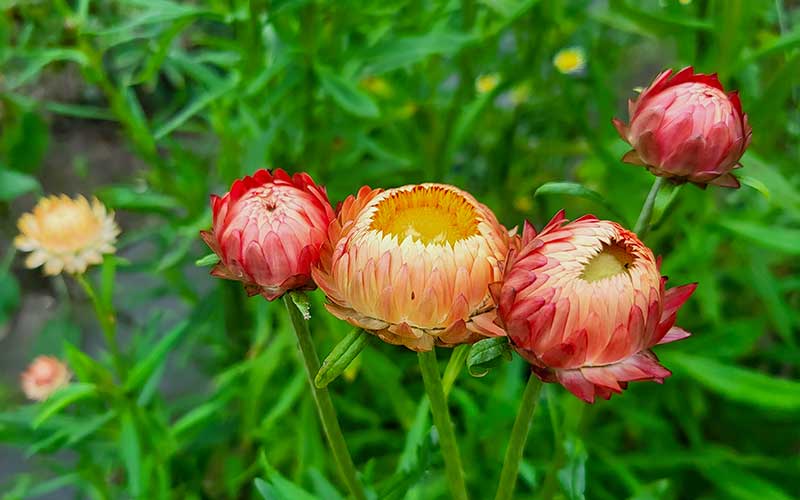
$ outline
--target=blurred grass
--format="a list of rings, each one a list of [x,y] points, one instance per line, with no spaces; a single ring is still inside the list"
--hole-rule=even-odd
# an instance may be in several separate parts
[[[325,499],[339,486],[322,437],[280,307],[245,299],[238,285],[213,281],[195,270],[192,262],[205,254],[196,232],[209,225],[208,193],[224,191],[232,180],[265,165],[309,171],[337,202],[363,184],[386,186],[436,180],[468,188],[510,227],[528,217],[539,226],[562,206],[572,218],[587,212],[631,224],[652,180],[646,171],[618,161],[626,149],[609,123],[613,116],[625,117],[625,100],[664,68],[692,64],[701,72],[718,72],[727,88],[738,89],[754,130],[752,147],[742,160],[746,186],[737,191],[684,187],[647,242],[662,256],[671,283],[701,282],[678,322],[696,335],[658,351],[675,374],[664,385],[636,384],[624,395],[588,408],[557,386],[547,386],[526,451],[519,498],[784,499],[800,493],[799,271],[800,237],[800,7],[795,0],[596,1],[500,0],[354,2],[209,0],[15,1],[0,2],[0,210],[4,241],[13,238],[15,217],[31,206],[31,193],[60,191],[65,177],[95,193],[124,217],[122,252],[132,263],[118,268],[115,298],[137,375],[131,387],[137,406],[110,415],[102,400],[93,400],[76,415],[57,414],[32,431],[28,409],[12,410],[13,386],[1,392],[10,409],[0,416],[0,440],[40,452],[30,466],[34,476],[7,479],[6,498],[29,498],[67,484],[96,497],[250,498],[256,487],[274,498],[299,498],[298,486]],[[417,410],[423,389],[413,353],[373,341],[347,376],[331,386],[355,460],[369,483],[386,498],[444,498],[447,490],[426,412]],[[524,366],[517,360],[477,380],[462,373],[449,396],[474,499],[492,495],[524,380]],[[6,343],[15,341],[14,318],[19,302],[44,285],[8,257],[0,267],[0,325],[12,325]],[[52,317],[37,349],[60,352],[63,340],[80,344],[80,303]],[[124,148],[116,156],[127,166],[135,155],[141,168],[124,170],[90,158],[97,136],[86,132],[100,122]],[[324,312],[317,292],[312,320],[319,350],[326,353],[348,328]],[[559,49],[582,47],[588,62],[582,75],[561,75],[550,62]],[[90,379],[103,380],[102,367],[72,347],[69,361]],[[77,136],[88,157],[64,157],[64,135]],[[77,450],[81,459],[69,467],[48,455],[62,448]],[[548,181],[581,184],[582,189],[540,189]],[[475,85],[483,75],[497,76],[494,89]],[[191,326],[176,335],[172,327],[185,314]],[[167,382],[183,377],[193,381],[177,392]],[[664,192],[656,208],[659,219],[671,193]]]

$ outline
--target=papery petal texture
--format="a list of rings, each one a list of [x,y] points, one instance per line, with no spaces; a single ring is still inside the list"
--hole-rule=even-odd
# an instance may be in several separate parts
[[[202,238],[221,260],[212,271],[214,276],[243,282],[250,295],[260,294],[269,300],[274,300],[290,290],[305,290],[315,288],[311,275],[311,267],[319,258],[320,248],[324,241],[328,226],[335,216],[324,188],[315,184],[308,174],[298,173],[291,176],[279,168],[272,172],[262,169],[233,183],[231,190],[222,197],[211,195],[213,217],[212,230],[201,232]]]
[[[626,162],[644,166],[657,176],[668,178],[675,182],[692,182],[702,187],[712,184],[728,187],[739,187],[739,183],[730,171],[740,166],[738,162],[751,141],[752,131],[737,92],[725,93],[717,75],[695,74],[691,66],[675,73],[671,70],[665,71],[629,105],[630,124],[626,124],[617,118],[613,122],[621,137],[634,148],[622,158]]]
[[[547,382],[558,382],[585,401],[593,402],[596,396],[607,398],[614,392],[621,392],[631,380],[661,381],[671,373],[659,364],[650,348],[657,344],[684,338],[690,334],[674,326],[677,311],[695,289],[695,284],[665,290],[666,279],[660,276],[658,263],[651,251],[631,232],[616,223],[586,216],[569,223],[561,211],[538,235],[527,223],[518,248],[510,252],[502,282],[490,287],[497,303],[497,322],[507,333],[514,348],[532,365],[534,372]]]
[[[440,184],[420,184],[385,190],[363,187],[357,195],[345,200],[329,230],[328,239],[322,249],[319,263],[313,270],[313,277],[329,299],[328,309],[336,316],[375,334],[387,342],[405,346],[417,351],[428,351],[435,345],[449,346],[475,340],[481,329],[472,322],[474,317],[494,311],[494,304],[487,285],[499,279],[509,243],[509,234],[489,209],[469,194],[452,186]]]
[[[41,198],[31,212],[23,214],[18,221],[19,234],[14,240],[14,245],[18,250],[30,253],[25,262],[26,267],[33,269],[42,266],[46,275],[57,275],[63,272],[74,274],[84,273],[89,266],[99,264],[103,261],[103,255],[114,253],[116,241],[120,231],[113,214],[97,198],[89,200],[82,196],[71,198],[65,195],[53,196]]]

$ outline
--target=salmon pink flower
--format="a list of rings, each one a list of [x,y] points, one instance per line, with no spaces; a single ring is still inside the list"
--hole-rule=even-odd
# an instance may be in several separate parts
[[[67,385],[71,377],[71,374],[64,363],[54,357],[48,356],[38,356],[21,375],[21,384],[24,394],[30,399],[36,401],[41,401],[45,400],[49,397],[57,390]]]
[[[328,225],[335,215],[323,187],[316,185],[309,175],[300,172],[291,177],[279,168],[272,173],[262,169],[233,183],[230,191],[222,197],[212,195],[213,226],[211,230],[201,232],[202,238],[221,260],[212,271],[212,275],[243,282],[249,295],[259,294],[272,301],[292,289],[304,290],[315,288],[310,272],[311,266],[319,259],[319,250],[324,240]]]
[[[518,249],[509,255],[503,281],[490,286],[497,305],[498,321],[505,329],[515,350],[531,363],[533,371],[544,381],[560,383],[578,397],[590,403],[598,396],[608,399],[612,393],[620,393],[630,381],[645,380],[662,381],[672,373],[660,364],[650,347],[688,337],[689,333],[674,325],[678,310],[696,288],[696,283],[665,290],[666,279],[660,276],[659,263],[648,248],[632,233],[616,223],[586,216],[567,224],[562,210],[538,235],[527,223]]]
[[[320,262],[313,270],[314,279],[328,296],[330,312],[341,319],[371,332],[390,343],[405,346],[416,351],[430,351],[434,345],[450,346],[474,340],[479,329],[473,322],[481,315],[492,314],[495,306],[488,291],[488,284],[501,278],[502,263],[508,250],[509,234],[490,210],[464,191],[445,184],[420,184],[386,190],[363,188],[344,202],[337,218],[330,226],[328,240],[322,248]]]
[[[629,101],[629,125],[616,118],[612,121],[622,138],[634,148],[622,158],[625,162],[644,166],[654,174],[678,182],[691,182],[702,187],[708,184],[737,188],[740,184],[730,171],[741,166],[738,162],[749,144],[752,132],[736,92],[725,93],[717,75],[694,74],[692,67],[687,67],[675,74],[670,70],[662,72],[648,88],[643,91],[636,101]]]

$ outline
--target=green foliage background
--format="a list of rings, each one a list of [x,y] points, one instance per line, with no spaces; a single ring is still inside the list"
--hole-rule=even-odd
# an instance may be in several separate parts
[[[438,180],[469,189],[510,227],[529,217],[538,227],[563,206],[571,218],[588,212],[632,225],[652,180],[646,171],[618,161],[627,148],[609,124],[613,116],[626,118],[625,101],[664,68],[692,65],[701,72],[718,72],[726,87],[739,90],[754,131],[739,190],[683,188],[663,191],[656,208],[657,227],[648,237],[673,285],[696,281],[701,285],[678,319],[695,336],[657,351],[674,375],[663,384],[635,384],[623,395],[588,407],[557,385],[545,387],[525,454],[518,498],[613,499],[791,499],[800,494],[800,397],[798,331],[800,327],[800,8],[795,0],[596,1],[506,0],[420,1],[200,0],[1,0],[0,7],[0,234],[6,250],[0,265],[0,327],[5,345],[22,342],[19,327],[32,293],[53,294],[56,304],[20,359],[4,365],[0,438],[13,457],[26,456],[23,475],[0,472],[5,499],[76,496],[80,498],[340,498],[342,490],[318,424],[285,313],[280,305],[246,298],[239,285],[210,278],[193,263],[207,253],[196,234],[210,224],[208,193],[223,193],[232,180],[264,166],[309,171],[338,202],[364,184],[383,187]],[[331,390],[352,452],[366,482],[382,498],[430,499],[447,497],[443,468],[425,410],[421,380],[413,352],[374,341]],[[11,249],[15,220],[43,192],[95,194],[116,211],[124,229],[118,256],[90,275],[117,310],[126,364],[126,380],[115,380],[89,304],[70,278],[45,281],[37,271],[26,271]],[[477,380],[462,372],[449,397],[473,498],[492,497],[526,372],[517,358]],[[66,357],[79,383],[44,405],[25,405],[17,387],[19,369],[40,352]],[[349,329],[324,312],[320,293],[312,294],[312,328],[319,352],[326,353]],[[561,75],[551,64],[556,51],[573,45],[584,49],[588,66],[581,75]],[[575,182],[603,196],[574,196],[547,182]],[[487,94],[476,91],[476,78],[496,73],[499,84]],[[66,129],[79,139],[77,150],[56,149]],[[96,155],[99,137],[115,146],[116,156]],[[443,365],[451,351],[438,351]]]

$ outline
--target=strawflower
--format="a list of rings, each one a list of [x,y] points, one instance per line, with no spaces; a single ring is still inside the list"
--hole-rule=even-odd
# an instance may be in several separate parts
[[[491,286],[497,305],[498,321],[505,329],[515,350],[527,360],[538,377],[547,382],[558,382],[584,401],[593,402],[596,396],[608,399],[614,393],[620,393],[630,381],[645,380],[662,381],[672,373],[662,366],[651,350],[652,346],[686,338],[689,333],[674,325],[677,311],[693,292],[697,284],[665,289],[666,279],[659,274],[659,263],[648,248],[632,233],[616,223],[586,216],[569,223],[560,211],[538,235],[531,225],[526,225],[519,247],[509,257],[503,281]]]
[[[313,270],[314,279],[327,295],[329,311],[336,316],[373,333],[389,343],[403,345],[416,351],[430,351],[434,345],[450,346],[474,340],[481,329],[474,323],[479,317],[493,314],[494,304],[488,290],[488,284],[500,278],[502,263],[508,250],[509,234],[490,210],[469,194],[455,187],[442,184],[420,184],[384,190],[365,187],[344,202],[336,219],[332,224],[318,264]]]
[[[33,361],[21,375],[21,386],[24,393],[29,399],[36,401],[43,401],[50,397],[54,392],[68,384],[72,375],[65,364],[56,358],[51,356],[39,356]]]
[[[53,196],[41,198],[31,213],[24,213],[17,222],[20,233],[14,240],[14,244],[17,249],[30,253],[25,262],[26,267],[32,269],[43,266],[45,275],[57,275],[63,272],[74,274],[85,272],[88,266],[102,263],[103,255],[116,252],[115,243],[120,231],[115,221],[113,212],[109,212],[101,202],[93,198],[90,203],[83,195],[73,199],[65,195]]]
[[[702,187],[711,184],[738,189],[739,182],[730,171],[741,166],[739,161],[751,141],[752,131],[737,92],[725,93],[717,75],[695,74],[691,66],[673,74],[672,70],[663,71],[648,88],[634,101],[629,101],[629,125],[615,118],[613,122],[620,136],[634,148],[623,157],[623,161],[645,167],[654,174],[677,183],[690,182]]]
[[[211,195],[213,218],[211,231],[201,231],[202,238],[221,260],[211,272],[214,276],[243,282],[249,295],[260,294],[268,300],[274,300],[290,290],[307,290],[315,288],[310,270],[319,257],[319,250],[324,240],[328,225],[335,215],[324,188],[315,184],[311,177],[303,172],[290,176],[280,168],[272,172],[263,169],[234,182],[229,192],[222,197]]]

